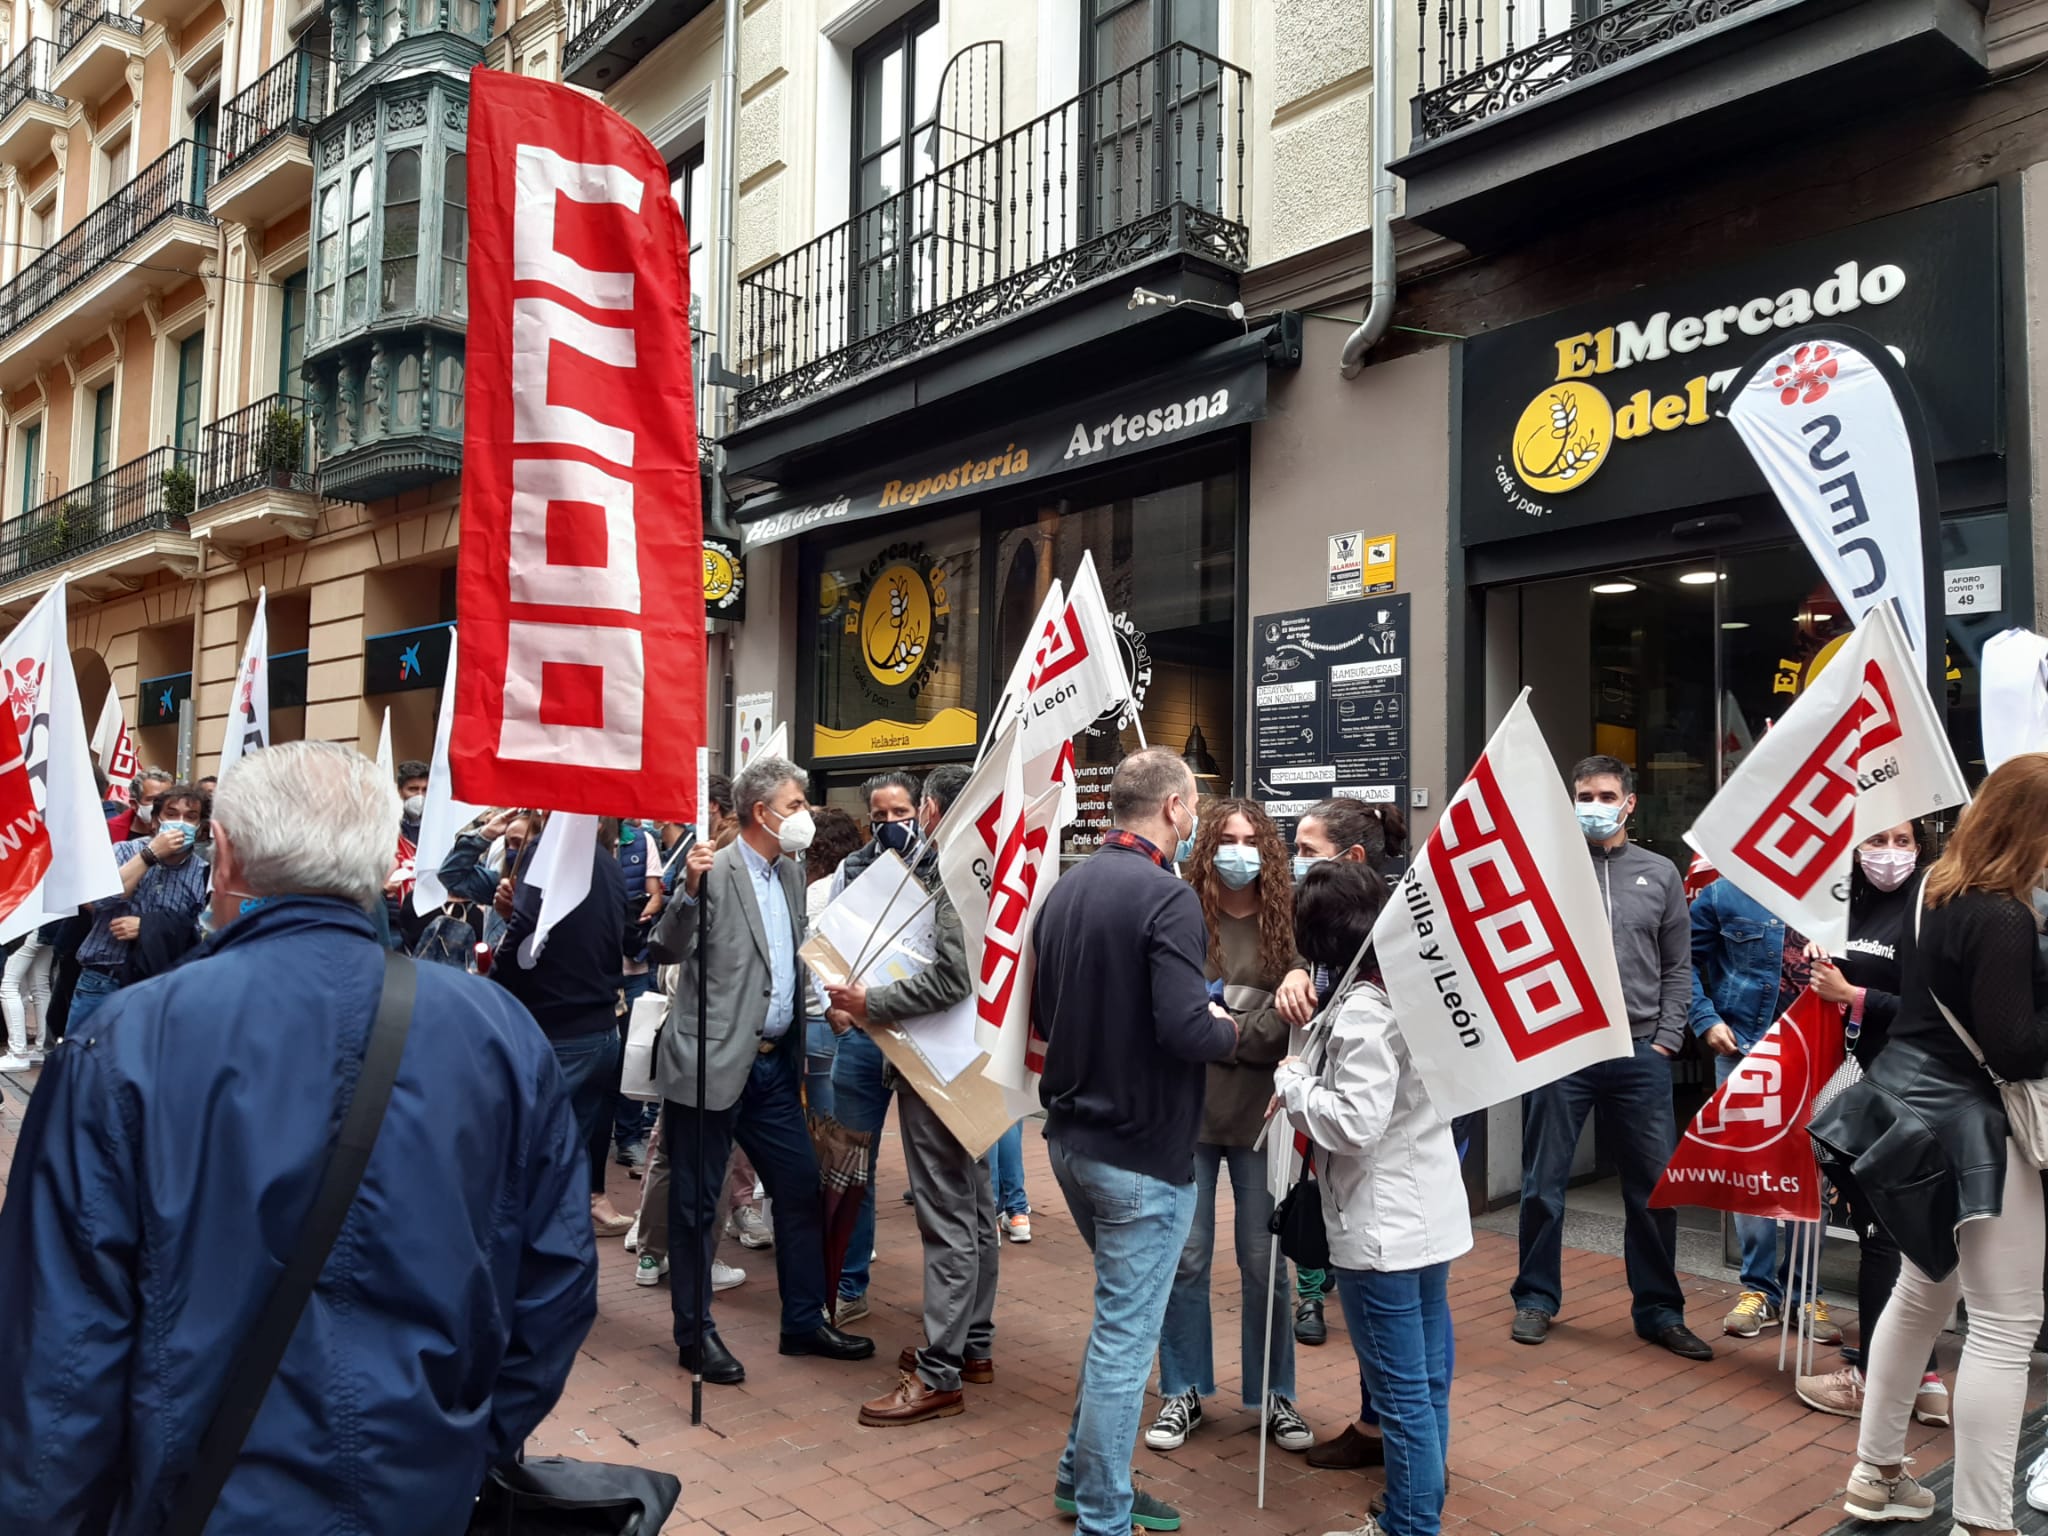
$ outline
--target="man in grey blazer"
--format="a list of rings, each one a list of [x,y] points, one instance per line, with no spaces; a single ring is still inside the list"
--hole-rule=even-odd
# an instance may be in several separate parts
[[[805,902],[797,858],[811,842],[813,827],[803,772],[785,759],[769,758],[750,764],[733,785],[740,836],[721,852],[699,844],[687,856],[684,884],[650,935],[650,958],[679,968],[672,1007],[659,1044],[656,1079],[665,1101],[664,1143],[668,1149],[674,1331],[681,1365],[720,1385],[744,1381],[744,1369],[709,1324],[699,1337],[698,1298],[710,1296],[710,1268],[720,1234],[718,1205],[733,1141],[744,1149],[772,1199],[777,1274],[782,1306],[780,1353],[856,1361],[873,1356],[874,1343],[830,1327],[826,1306],[819,1175],[801,1099],[806,980],[796,952],[806,937]],[[701,963],[708,979],[702,1103],[698,1098],[697,975]]]

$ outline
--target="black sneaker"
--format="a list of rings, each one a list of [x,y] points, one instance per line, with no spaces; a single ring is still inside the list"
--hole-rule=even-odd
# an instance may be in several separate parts
[[[1552,1322],[1550,1315],[1531,1309],[1521,1309],[1516,1312],[1511,1329],[1511,1337],[1515,1342],[1526,1345],[1539,1345],[1545,1342]]]
[[[1684,1358],[1697,1361],[1711,1361],[1714,1357],[1712,1348],[1683,1325],[1679,1324],[1665,1328],[1648,1341]]]
[[[1157,1451],[1172,1451],[1183,1445],[1191,1432],[1202,1423],[1202,1408],[1199,1395],[1191,1389],[1163,1401],[1155,1422],[1145,1433],[1144,1439],[1147,1446]]]
[[[1327,1341],[1328,1333],[1324,1313],[1324,1301],[1319,1298],[1303,1298],[1296,1304],[1294,1330],[1297,1343],[1306,1346],[1321,1346]]]

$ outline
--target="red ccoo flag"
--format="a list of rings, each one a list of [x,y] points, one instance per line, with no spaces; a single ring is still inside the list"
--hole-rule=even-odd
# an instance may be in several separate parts
[[[469,139],[471,289],[458,606],[463,661],[449,753],[456,798],[478,805],[542,804],[561,811],[694,818],[694,791],[684,770],[704,738],[701,506],[688,320],[687,241],[664,161],[645,137],[596,99],[539,81],[481,68],[472,73]]]

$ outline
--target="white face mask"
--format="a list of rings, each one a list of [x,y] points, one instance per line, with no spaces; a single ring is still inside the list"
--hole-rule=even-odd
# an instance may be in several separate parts
[[[406,818],[417,820],[422,817],[425,807],[425,795],[414,795],[403,802],[403,814]]]
[[[778,835],[779,845],[784,853],[795,855],[803,853],[811,846],[815,835],[815,821],[809,809],[801,809],[781,819]]]

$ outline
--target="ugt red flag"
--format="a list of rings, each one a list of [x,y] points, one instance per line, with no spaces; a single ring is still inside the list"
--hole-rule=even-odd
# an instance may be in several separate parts
[[[1692,1206],[1780,1220],[1814,1221],[1821,1215],[1820,1181],[1807,1129],[1818,1093],[1842,1065],[1846,1050],[1840,1011],[1808,988],[1740,1062],[1691,1123],[1649,1200],[1651,1207]]]
[[[688,322],[687,241],[664,161],[645,137],[600,102],[563,87],[481,68],[472,73],[469,137],[470,314],[458,603],[462,659],[450,756],[456,798],[478,805],[538,804],[569,812],[694,818],[687,764],[704,738],[701,508]]]

